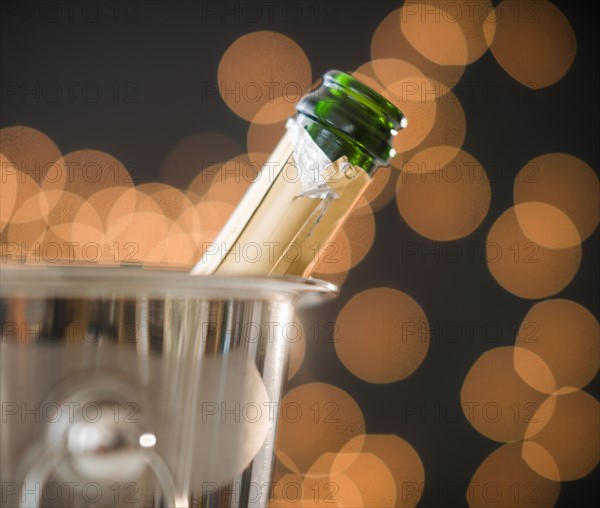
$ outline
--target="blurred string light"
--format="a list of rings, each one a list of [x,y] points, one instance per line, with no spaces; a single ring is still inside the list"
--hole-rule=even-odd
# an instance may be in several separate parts
[[[544,247],[534,242],[523,233],[519,219],[537,231],[544,231],[557,227],[550,216],[538,213],[531,207],[520,204],[507,210],[496,220],[488,234],[486,249],[487,264],[491,274],[504,289],[521,297],[528,298],[544,298],[558,293],[570,283],[579,268],[581,260],[581,246],[577,244],[571,247],[558,249]]]
[[[295,114],[295,105],[302,95],[287,96],[279,96],[263,105],[252,118],[252,124],[267,125],[279,124]]]
[[[157,204],[164,215],[176,223],[177,226],[192,237],[193,234],[201,230],[201,220],[192,202],[186,194],[181,190],[166,184],[152,183],[148,183],[136,187],[141,191],[145,193],[153,202]]]
[[[56,162],[62,155],[56,144],[44,133],[34,128],[23,126],[13,126],[0,129],[0,145],[3,155],[19,170],[30,177],[41,187],[61,180],[62,175],[55,166]]]
[[[231,44],[221,59],[218,70],[218,86],[220,95],[232,111],[246,120],[258,123],[274,123],[285,119],[294,113],[294,104],[308,89],[312,81],[312,74],[309,60],[300,46],[290,38],[277,32],[261,31],[244,35]],[[257,116],[263,107],[261,114]]]
[[[41,244],[53,242],[61,245],[76,239],[74,243],[87,244],[94,242],[103,245],[105,241],[102,222],[99,215],[91,204],[82,197],[68,191],[51,191],[47,193],[61,192],[61,197],[50,213],[48,222],[49,226],[47,233],[52,233],[53,239],[49,236],[41,236],[36,240]]]
[[[495,450],[483,461],[475,472],[466,490],[466,498],[470,508],[523,507],[528,506],[553,507],[558,500],[561,484],[538,475],[527,463],[522,456],[522,444],[517,442],[504,444]]]
[[[487,25],[489,14],[493,9],[491,1],[487,0],[481,0],[474,2],[467,0],[459,0],[451,3],[441,2],[437,0],[406,0],[400,12],[400,25],[402,33],[407,40],[419,53],[432,62],[441,65],[463,66],[472,63],[481,57],[487,50],[489,45],[493,40],[493,25],[484,35],[484,29]]]
[[[122,163],[107,153],[96,150],[79,150],[63,156],[48,137],[38,131],[24,127],[9,127],[0,131],[4,148],[12,158],[2,153],[2,176],[6,183],[2,188],[2,240],[4,257],[25,261],[31,265],[56,264],[69,264],[83,262],[110,264],[132,263],[165,266],[189,267],[198,259],[201,241],[202,227],[196,203],[192,203],[183,190],[161,183],[150,183],[135,187],[130,174]]]
[[[340,255],[349,257],[350,261],[349,268],[353,268],[361,262],[370,251],[374,243],[376,231],[376,223],[373,211],[368,201],[365,197],[361,197],[342,227],[342,231],[346,236],[348,240],[348,250],[346,255],[340,245]]]
[[[355,295],[344,307],[336,319],[335,345],[336,353],[348,370],[361,379],[373,383],[391,383],[408,377],[420,366],[428,351],[430,338],[427,319],[422,309],[411,297],[400,291],[390,288],[374,288]]]
[[[279,468],[284,469],[278,461],[275,466],[275,471],[273,479],[273,486],[270,499],[268,504],[269,508],[289,508],[302,506],[302,500],[303,494],[302,489],[303,475],[277,471]],[[332,502],[331,506],[336,506]]]
[[[491,189],[485,170],[473,156],[466,152],[450,146],[438,146],[423,150],[414,155],[405,165],[397,186],[397,204],[401,215],[412,228],[423,236],[435,240],[453,240],[467,236],[477,228],[486,216],[491,198]]]
[[[319,457],[325,453],[337,453],[354,437],[365,432],[364,417],[359,406],[349,394],[340,388],[324,383],[308,383],[290,390],[284,397],[280,405],[280,427],[278,432],[276,453],[279,460],[292,472],[305,474]]]
[[[355,73],[361,78],[370,86],[380,93],[384,93],[387,87],[396,82],[403,80],[406,82],[405,87],[405,94],[410,98],[414,100],[421,100],[426,96],[425,91],[430,95],[437,97],[448,91],[448,87],[434,87],[430,81],[420,69],[413,64],[407,61],[395,58],[382,58],[369,61],[356,68]],[[428,85],[427,88],[418,85]],[[413,80],[409,81],[410,78],[414,78]]]
[[[106,235],[102,219],[94,206],[87,200],[77,211],[71,227],[70,234],[71,239],[75,238],[83,246],[96,243],[102,245],[106,245]]]
[[[521,230],[524,235],[530,240],[540,246],[545,248],[556,249],[567,248],[577,246],[581,243],[581,238],[576,227],[568,216],[563,212],[557,208],[546,203],[538,202],[523,202],[514,208],[515,214]]]
[[[528,422],[536,418],[536,412],[539,407],[549,396],[545,393],[539,392],[527,384],[518,374],[514,365],[514,347],[500,347],[484,352],[471,368],[463,384],[460,395],[462,408],[466,418],[478,432],[495,441],[508,442],[524,439]],[[542,376],[546,385],[554,387],[554,381],[550,370],[537,355],[531,353],[520,358],[523,362],[527,361],[528,365]]]
[[[219,201],[237,205],[250,185],[256,178],[261,167],[250,160],[247,154],[242,154],[220,165],[215,169],[213,178],[210,186],[205,195],[208,201]]]
[[[202,222],[201,237],[207,242],[211,242],[224,225],[226,221],[233,211],[235,207],[233,204],[226,202],[201,201],[196,204],[196,209]],[[206,248],[207,243],[202,243],[203,247]]]
[[[183,191],[164,184],[149,183],[141,185],[137,188],[146,194],[150,200],[158,206],[162,215],[166,217],[168,230],[167,235],[151,250],[150,259],[159,259],[160,263],[169,264],[182,267],[191,265],[196,261],[197,249],[196,242],[201,234],[201,223],[200,218],[193,204]]]
[[[60,175],[59,181],[55,185],[65,190],[76,194],[85,199],[102,189],[117,186],[133,187],[133,179],[123,164],[111,155],[98,150],[79,150],[66,154],[55,162]]]
[[[51,195],[58,192],[61,196],[56,200],[56,204],[49,213],[48,222],[52,228],[53,227],[64,226],[65,231],[62,236],[65,238],[70,238],[70,231],[68,230],[72,225],[79,210],[86,202],[84,198],[77,194],[69,191],[48,191],[45,196]],[[99,216],[98,217],[98,223],[100,223]]]
[[[117,219],[114,223],[109,226],[107,233],[109,244],[122,246],[119,255],[125,261],[136,263],[160,263],[162,259],[162,252],[158,252],[154,249],[168,234],[170,223],[168,219],[159,212],[149,211],[137,211]]]
[[[464,65],[440,65],[430,60],[416,50],[406,38],[400,25],[408,18],[403,8],[399,8],[388,14],[375,30],[371,43],[371,56],[372,60],[387,58],[391,58],[404,60],[414,65],[425,75],[434,80],[442,83],[448,87],[453,87],[460,79],[464,71]],[[433,36],[432,30],[429,30],[428,35]]]
[[[324,247],[317,260],[312,275],[340,285],[346,278],[350,269],[354,267],[364,259],[373,246],[375,238],[375,220],[373,211],[367,199],[363,195],[340,229]]]
[[[341,228],[328,243],[320,254],[314,267],[313,276],[330,282],[339,286],[345,281],[348,276],[352,262],[351,258],[352,252],[349,238],[344,228]]]
[[[397,172],[392,173],[391,167],[380,167],[374,172],[371,183],[367,188],[363,196],[369,203],[373,211],[378,211],[387,205],[392,199],[394,194],[393,192],[395,180],[393,177],[397,177]]]
[[[288,380],[295,376],[295,375],[301,368],[306,352],[306,337],[302,323],[297,317],[293,317],[293,326],[287,329],[292,331],[288,331],[289,335],[285,338],[290,344],[288,371]]]
[[[418,146],[427,136],[431,131],[435,122],[437,111],[437,102],[435,94],[427,94],[427,90],[433,89],[433,82],[423,76],[409,75],[392,83],[382,91],[383,95],[393,103],[398,105],[406,116],[411,128],[404,131],[394,138],[393,146],[397,153],[401,154]]]
[[[304,506],[327,506],[334,499],[338,500],[339,506],[375,506],[383,508],[392,508],[396,505],[397,493],[394,478],[389,468],[377,455],[370,453],[360,453],[346,452],[343,467],[335,463],[340,455],[332,453],[322,455],[313,465],[304,478],[303,489],[305,493]],[[311,490],[317,490],[320,494],[320,499],[310,499]]]
[[[575,58],[577,47],[576,37],[570,23],[562,13],[552,2],[545,0],[537,0],[526,2],[518,0],[504,0],[493,10],[488,13],[484,26],[484,33],[492,53],[502,68],[515,80],[532,89],[540,89],[556,83],[567,73]]]
[[[289,506],[292,502],[297,506],[348,506],[412,508],[417,505],[422,496],[425,477],[422,461],[412,446],[406,440],[394,435],[386,435],[360,434],[353,438],[338,452],[325,452],[316,459],[306,473],[290,473],[279,461],[276,466],[272,506]]]
[[[523,167],[515,178],[514,187],[514,200],[516,205],[527,202],[538,202],[545,203],[564,213],[576,228],[580,240],[584,240],[590,236],[596,228],[600,219],[600,183],[598,177],[594,171],[587,163],[576,157],[563,153],[548,153],[534,158]],[[560,243],[553,246],[557,248],[572,246],[567,243]],[[528,231],[523,227],[524,233],[529,236]],[[562,222],[567,222],[563,217]]]
[[[184,137],[171,148],[163,161],[161,169],[161,177],[163,181],[181,189],[188,188],[194,192],[196,188],[192,182],[200,176],[206,167],[223,162],[243,153],[243,148],[236,140],[222,133],[210,132],[201,132]]]
[[[393,506],[404,508],[410,508],[416,506],[422,496],[425,479],[425,471],[420,457],[414,448],[405,440],[398,436],[389,434],[385,435],[368,434],[355,437],[336,455],[331,466],[331,472],[344,473],[353,478],[351,466],[357,458],[364,454],[374,455],[383,462],[392,476],[396,487],[396,500]]]
[[[13,182],[16,181],[16,194],[14,200],[14,207],[9,219],[12,224],[24,224],[39,220],[47,221],[50,210],[50,204],[47,196],[40,185],[36,182],[35,178],[31,176],[26,172],[16,169],[17,165],[11,160],[5,157],[4,160],[9,162],[5,169],[4,174],[11,173]],[[13,192],[10,187],[6,190]]]
[[[437,108],[435,121],[429,133],[421,143],[413,151],[408,151],[404,156],[397,159],[396,167],[401,163],[402,159],[407,160],[414,155],[417,150],[420,151],[426,148],[440,146],[447,147],[445,152],[446,158],[440,158],[437,162],[441,165],[448,163],[459,153],[465,139],[466,133],[466,119],[464,110],[460,101],[453,92],[449,91],[436,99]],[[453,151],[447,148],[452,147]],[[398,169],[402,169],[401,165]]]
[[[250,161],[247,155],[234,156],[218,166],[215,162],[226,153],[239,152],[233,143],[221,150],[213,149],[210,169],[189,186],[195,190],[177,188],[168,184],[155,182],[135,186],[131,176],[123,164],[109,154],[96,150],[79,150],[62,156],[54,143],[41,132],[25,127],[9,127],[0,131],[4,148],[15,160],[2,153],[2,206],[1,215],[3,255],[32,264],[69,264],[83,262],[106,264],[132,263],[153,266],[170,266],[186,269],[192,266],[222,226],[256,173],[258,165]],[[175,166],[191,156],[186,146],[178,145],[180,149],[172,151],[166,162]],[[244,166],[244,178],[231,177],[227,170]],[[208,143],[218,141],[221,137],[210,133],[203,139]]]
[[[559,393],[582,388],[588,384],[598,373],[600,362],[600,327],[597,320],[590,311],[578,303],[564,299],[553,299],[536,303],[529,311],[521,323],[515,343],[519,347],[515,349],[515,363],[517,371],[526,382],[538,390],[551,393],[530,370],[519,364],[521,354],[525,351],[531,351],[543,359],[552,372]]]
[[[401,21],[400,26],[403,34],[411,45],[421,54],[433,62],[442,65],[465,65],[467,61],[467,46],[466,35],[457,22],[463,13],[457,7],[455,16],[449,13],[440,2],[413,1],[409,0],[403,6],[401,13]]]
[[[600,459],[600,438],[597,431],[599,424],[600,408],[595,398],[579,389],[587,384],[598,372],[599,329],[597,320],[583,307],[567,300],[558,299],[537,303],[523,320],[516,341],[517,347],[499,347],[483,353],[470,370],[461,389],[461,403],[466,417],[478,432],[497,441],[514,442],[493,452],[478,468],[467,491],[470,506],[491,506],[501,502],[503,506],[525,506],[527,502],[526,492],[514,492],[514,499],[507,498],[506,489],[500,488],[491,493],[477,492],[477,487],[485,484],[485,479],[493,476],[500,486],[531,482],[547,506],[554,506],[560,487],[557,482],[574,480],[586,476],[596,467]]]
[[[338,507],[355,506],[367,506],[360,488],[349,476],[342,473],[325,475],[316,473],[326,468],[332,459],[332,454],[321,456],[314,466],[315,471],[309,476],[304,478],[303,485],[303,492],[307,492],[311,488],[318,493],[315,495],[304,494],[302,502],[303,506],[314,508],[324,508],[334,502]]]
[[[32,250],[39,243],[39,239],[43,237],[48,228],[47,220],[43,218],[44,217],[24,223],[20,222],[10,222],[4,230],[2,237],[2,242],[3,254],[5,254],[5,259],[11,259],[12,249],[9,247],[14,247],[21,252],[25,250]]]
[[[262,124],[251,122],[248,129],[246,145],[249,154],[256,154],[255,157],[261,154],[258,159],[251,159],[253,162],[264,163],[283,136],[285,132],[285,121],[271,124]]]
[[[0,205],[0,233],[4,228],[10,218],[17,202],[17,193],[19,185],[17,169],[1,152],[0,154],[0,174],[2,185]]]
[[[600,435],[598,431],[600,424],[600,407],[597,400],[586,392],[578,390],[567,394],[553,394],[541,405],[535,419],[532,419],[528,426],[523,445],[523,457],[532,469],[542,476],[555,481],[570,481],[584,477],[596,467],[600,459]]]

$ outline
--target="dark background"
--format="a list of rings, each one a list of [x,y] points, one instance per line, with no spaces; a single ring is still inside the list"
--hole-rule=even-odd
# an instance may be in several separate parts
[[[370,39],[379,22],[401,1],[298,1],[304,13],[292,22],[276,6],[272,20],[263,15],[255,22],[234,14],[224,17],[208,15],[203,2],[73,2],[72,15],[65,8],[57,19],[46,19],[39,9],[45,2],[2,2],[0,57],[2,85],[0,126],[25,125],[41,130],[55,141],[63,153],[88,147],[106,151],[135,170],[135,183],[161,180],[160,165],[175,143],[190,134],[206,131],[226,133],[245,146],[248,123],[233,113],[217,96],[202,98],[202,84],[216,81],[220,57],[239,36],[253,31],[272,30],[290,36],[303,48],[311,62],[314,80],[332,67],[350,71],[370,60]],[[464,494],[455,499],[438,499],[426,489],[454,482],[465,487],[478,466],[499,445],[477,433],[463,417],[453,423],[435,417],[406,420],[400,410],[402,400],[430,404],[460,404],[459,391],[470,366],[485,350],[514,343],[517,328],[534,301],[519,298],[502,289],[490,276],[483,256],[451,264],[439,258],[423,262],[416,256],[403,261],[398,254],[402,242],[424,242],[427,248],[436,245],[415,233],[399,215],[394,202],[376,214],[377,234],[375,244],[365,260],[352,270],[337,300],[302,315],[305,322],[332,323],[345,303],[357,292],[374,287],[393,287],[409,293],[423,307],[430,323],[467,322],[498,323],[505,334],[492,342],[481,336],[455,344],[433,339],[424,363],[406,380],[386,385],[371,385],[350,374],[337,358],[332,344],[308,340],[304,369],[292,380],[290,387],[312,379],[332,383],[348,391],[362,407],[369,433],[396,433],[411,443],[418,452],[425,466],[426,492],[419,506],[466,506]],[[534,92],[516,82],[502,70],[489,52],[467,68],[455,91],[460,98],[467,117],[467,134],[463,149],[474,155],[485,167],[503,167],[502,177],[492,181],[492,202],[485,221],[466,241],[483,243],[495,219],[512,204],[513,175],[531,158],[546,152],[566,152],[583,160],[596,170],[600,163],[598,145],[599,93],[598,30],[592,2],[556,1],[576,32],[578,48],[574,64],[562,81]],[[581,266],[573,281],[557,297],[575,300],[598,316],[598,233],[584,242]],[[42,96],[8,95],[10,83],[69,82],[99,84],[103,96],[95,103],[76,92],[72,101],[65,97],[53,102]],[[563,483],[557,507],[596,506],[599,501],[599,468],[582,480]],[[486,101],[482,94],[460,93],[474,83],[494,82],[505,92],[499,102]],[[99,18],[90,10],[87,20],[81,7],[87,3],[98,7]],[[598,398],[598,376],[586,390]]]

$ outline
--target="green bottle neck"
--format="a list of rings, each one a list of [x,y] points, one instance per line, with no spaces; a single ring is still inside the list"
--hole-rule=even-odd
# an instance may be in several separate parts
[[[373,90],[346,73],[338,71],[330,71],[324,75],[321,87],[303,97],[296,107],[299,121],[331,161],[335,161],[343,156],[347,157],[350,163],[372,173],[378,166],[387,166],[395,154],[392,144],[393,138],[399,130],[406,126],[406,118],[395,106]]]

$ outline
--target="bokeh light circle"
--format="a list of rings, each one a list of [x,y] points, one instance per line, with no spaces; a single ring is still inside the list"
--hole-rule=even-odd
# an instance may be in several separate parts
[[[460,395],[462,408],[467,419],[476,430],[485,436],[496,441],[507,442],[518,440],[524,437],[529,423],[535,420],[540,406],[549,396],[532,388],[518,374],[514,366],[514,347],[500,347],[484,352],[472,366],[463,384]],[[542,360],[531,353],[527,358],[532,361],[532,365],[546,376],[546,383],[548,383],[549,369],[538,367]]]
[[[179,188],[187,188],[191,183],[206,167],[226,161],[244,152],[242,146],[232,138],[224,134],[215,132],[202,132],[187,136],[176,143],[168,152],[162,164],[161,171],[161,177],[163,181]]]
[[[396,486],[396,501],[395,506],[399,508],[411,508],[417,505],[422,496],[425,479],[425,473],[422,461],[415,449],[405,440],[396,435],[388,434],[377,435],[368,434],[355,437],[348,443],[334,459],[331,470],[334,472],[347,474],[348,468],[360,454],[356,451],[366,454],[372,454],[376,456],[385,464],[392,475]]]
[[[442,146],[424,149],[404,164],[402,174],[398,181],[396,197],[399,212],[409,225],[419,234],[433,240],[452,240],[465,237],[471,233],[481,224],[487,213],[491,197],[491,188],[485,171],[476,159],[466,152],[450,146]]]
[[[15,166],[0,152],[0,176],[1,180],[0,193],[0,231],[2,231],[9,220],[15,207],[19,182],[19,173]]]
[[[301,321],[296,317],[294,317],[293,321],[290,322],[285,336],[286,340],[289,344],[289,353],[288,380],[295,376],[295,375],[301,368],[306,352],[306,335]]]
[[[40,240],[48,229],[48,224],[46,218],[40,218],[23,223],[10,222],[2,233],[7,242],[19,246],[14,254],[8,252],[8,248],[5,252],[7,259],[12,258],[23,260],[33,260],[36,264],[40,262],[42,256]],[[28,254],[28,250],[33,252]]]
[[[549,204],[540,202],[531,202],[527,201],[519,204],[515,209],[515,213],[521,230],[525,236],[533,242],[543,247],[551,249],[562,249],[580,245],[581,239],[578,230],[571,220],[563,211]]]
[[[115,257],[122,263],[142,264],[144,263],[151,264],[163,262],[164,250],[157,251],[155,247],[160,244],[167,236],[172,222],[162,214],[158,211],[135,211],[119,218],[109,225],[107,232],[107,238],[110,244],[118,247]]]
[[[360,487],[347,475],[343,473],[331,473],[331,466],[336,457],[335,453],[325,453],[315,461],[303,479],[302,488],[301,506],[305,508],[348,507],[361,507],[366,506]],[[393,482],[390,474],[389,481]],[[380,472],[384,469],[380,468]]]
[[[374,173],[372,177],[372,181],[366,190],[363,196],[369,203],[373,211],[377,211],[385,207],[393,198],[395,190],[395,181],[392,177],[392,167],[379,167]],[[397,176],[397,172],[394,171],[394,175]]]
[[[103,189],[96,192],[89,197],[86,202],[92,206],[96,211],[102,223],[103,231],[107,229],[109,216],[114,205],[125,195],[125,199],[122,203],[122,213],[129,213],[133,211],[135,207],[135,202],[136,196],[134,188],[123,186],[116,186]]]
[[[372,383],[391,383],[408,377],[420,366],[428,351],[430,338],[427,319],[423,310],[411,297],[400,291],[390,288],[374,288],[362,292],[356,295],[347,303],[339,314],[336,321],[335,344],[336,353],[347,369],[359,378]]]
[[[368,452],[355,453],[347,452],[334,456],[330,476],[331,481],[335,482],[336,476],[343,474],[349,478],[357,488],[361,495],[363,502],[362,506],[375,506],[383,508],[392,508],[397,506],[397,498],[403,494],[398,491],[395,479],[389,467],[378,455]]]
[[[468,0],[456,0],[452,2],[441,2],[437,0],[407,0],[403,5],[400,26],[404,35],[414,48],[427,58],[435,63],[442,65],[464,65],[468,63],[472,63],[483,55],[487,50],[489,45],[488,41],[493,39],[493,27],[486,24],[488,16],[493,9],[492,3],[488,0],[479,0],[475,2]],[[487,30],[484,34],[484,25]]]
[[[464,110],[460,101],[456,95],[452,92],[448,92],[436,99],[436,117],[433,125],[429,133],[415,149],[404,154],[404,156],[397,157],[392,160],[392,165],[398,169],[402,169],[403,162],[411,158],[416,154],[416,150],[422,151],[427,148],[439,147],[441,146],[445,147],[443,152],[437,152],[438,163],[442,165],[451,162],[453,158],[458,155],[466,137],[466,118]],[[403,134],[399,132],[399,137]],[[442,154],[446,157],[441,158]]]
[[[247,150],[249,154],[256,153],[268,154],[260,163],[264,163],[268,155],[272,153],[279,142],[286,132],[285,122],[274,123],[265,125],[252,122],[249,126],[247,134]]]
[[[591,312],[578,303],[564,299],[553,299],[537,303],[530,309],[520,326],[516,340],[516,346],[531,351],[543,359],[552,371],[558,391],[585,387],[596,375],[600,365],[600,327],[597,320]],[[528,369],[518,369],[522,377],[530,384],[538,389],[543,389],[531,378]]]
[[[34,128],[23,126],[14,126],[0,129],[0,145],[3,155],[19,170],[26,174],[40,186],[45,189],[47,184],[60,180],[61,174],[55,163],[62,155],[55,143],[44,133]]]
[[[312,81],[310,62],[301,47],[289,37],[273,31],[260,31],[243,35],[230,45],[222,57],[218,69],[218,77],[219,93],[230,109],[245,120],[253,121],[258,112],[267,104],[283,97],[257,121],[261,123],[270,123],[280,121],[288,116],[294,101],[299,99],[308,89]]]
[[[494,223],[487,237],[486,250],[487,263],[491,274],[504,289],[523,298],[542,298],[554,295],[566,287],[574,277],[579,267],[581,260],[581,248],[579,244],[569,248],[561,249],[552,249],[543,247],[530,240],[522,231],[515,208],[523,205],[518,205],[505,211]]]
[[[118,186],[133,187],[133,180],[128,170],[119,160],[107,153],[97,150],[91,149],[87,150],[79,150],[66,154],[55,163],[60,175],[60,179],[48,185],[48,190],[64,189],[66,191],[76,194],[85,199],[102,189]]]
[[[573,62],[577,51],[577,42],[573,29],[565,16],[551,1],[539,0],[524,2],[520,0],[503,0],[495,9],[489,13],[484,25],[484,33],[490,45],[490,50],[500,65],[513,79],[530,88],[537,89],[547,87],[557,82],[566,74]]]
[[[343,252],[344,244],[339,245],[340,252],[335,255],[339,254],[342,259],[346,257],[350,257],[350,268],[354,267],[364,259],[371,249],[374,243],[376,231],[375,232],[376,224],[372,208],[365,197],[361,197],[341,227],[348,240],[349,256]]]
[[[49,196],[35,180],[26,173],[17,170],[15,175],[16,181],[16,194],[14,200],[14,209],[10,218],[10,224],[24,224],[40,220],[47,221],[51,207]],[[11,170],[14,165],[10,165],[5,168]]]
[[[407,0],[403,5],[400,23],[401,30],[405,37],[417,51],[430,60],[439,65],[465,65],[468,60],[467,41],[463,31],[457,22],[456,14],[445,8],[443,3],[411,0]],[[454,6],[458,5],[453,2]]]
[[[345,281],[349,273],[352,261],[352,249],[350,241],[344,229],[340,228],[334,235],[328,243],[323,248],[319,255],[318,261],[315,264],[311,272],[311,276],[334,283],[339,286]]]
[[[391,84],[381,93],[384,97],[401,109],[411,127],[401,131],[393,140],[393,147],[399,154],[415,148],[430,134],[435,123],[437,112],[437,104],[435,92],[435,86],[432,81],[420,76],[409,76]]]
[[[213,171],[213,175],[204,197],[209,201],[213,201],[226,202],[236,206],[249,187],[255,180],[261,169],[261,165],[255,162],[251,161],[247,154],[243,154],[232,159],[223,164],[219,164]]]
[[[202,230],[201,228],[203,239],[211,239],[206,241],[212,241],[211,237],[216,235],[216,234],[224,225],[233,211],[235,207],[232,203],[217,201],[202,200],[195,207],[201,222]]]
[[[582,240],[588,238],[597,227],[600,219],[600,182],[594,170],[586,163],[580,159],[571,155],[563,153],[549,153],[533,158],[520,171],[515,179],[514,188],[514,198],[515,204],[521,204],[527,202],[542,202],[552,206],[564,212],[572,221],[576,227]]]
[[[296,105],[301,96],[297,95],[292,97],[284,96],[277,97],[273,100],[268,102],[262,106],[251,120],[252,124],[266,125],[279,124],[285,121],[296,114]]]
[[[467,502],[471,508],[513,508],[534,506],[548,508],[552,508],[557,501],[560,491],[560,483],[550,480],[539,475],[529,467],[521,456],[521,443],[507,443],[494,450],[479,466],[472,478],[467,488],[466,493]]]
[[[523,456],[531,468],[544,477],[557,481],[569,481],[584,477],[596,467],[600,458],[600,407],[597,400],[586,392],[577,391],[566,394],[552,395],[540,408],[536,419],[532,420],[527,429],[526,437],[528,441],[523,445]],[[552,410],[547,410],[545,406],[554,406]],[[548,453],[541,453],[541,449]]]
[[[371,60],[390,58],[404,60],[420,69],[423,74],[433,80],[443,83],[446,89],[452,88],[460,79],[465,70],[465,65],[439,65],[433,62],[414,49],[402,32],[401,24],[404,13],[402,8],[398,8],[387,15],[374,32],[371,43]]]
[[[277,440],[277,457],[290,471],[306,473],[314,462],[323,454],[339,452],[348,441],[357,435],[364,433],[365,425],[364,418],[359,407],[352,397],[342,389],[326,383],[308,383],[290,390],[281,400],[279,426]]]
[[[70,225],[73,221],[78,211],[86,201],[86,200],[77,194],[67,191],[57,190],[59,191],[50,191],[46,194],[52,197],[55,193],[59,197],[54,199],[56,203],[50,212],[48,217],[48,221],[51,226],[54,226],[64,224]]]

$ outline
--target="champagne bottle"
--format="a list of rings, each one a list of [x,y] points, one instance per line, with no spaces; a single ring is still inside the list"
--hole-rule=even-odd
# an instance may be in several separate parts
[[[371,182],[374,171],[379,167],[386,166],[395,155],[391,140],[406,124],[406,118],[395,106],[373,90],[346,73],[330,70],[324,75],[322,85],[302,98],[296,106],[297,116],[287,121],[287,131],[225,225],[192,272],[196,274],[243,275],[309,275],[319,257]]]

